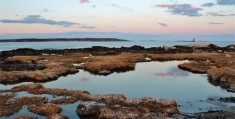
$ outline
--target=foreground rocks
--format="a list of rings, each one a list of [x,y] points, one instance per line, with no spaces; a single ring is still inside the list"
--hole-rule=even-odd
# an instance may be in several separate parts
[[[234,119],[235,115],[235,114],[231,112],[221,111],[208,111],[210,112],[199,113],[195,114],[197,119],[203,119],[201,118],[206,119]]]
[[[20,110],[24,104],[29,105],[29,111],[33,112],[40,115],[44,115],[49,117],[53,114],[59,116],[58,114],[62,111],[62,108],[56,105],[55,104],[72,104],[78,101],[82,101],[77,108],[77,113],[80,117],[105,118],[137,118],[167,117],[168,117],[174,114],[179,113],[177,106],[176,100],[166,99],[140,98],[132,99],[127,100],[125,96],[120,94],[96,95],[92,95],[85,91],[72,90],[60,89],[52,89],[43,87],[41,84],[26,84],[24,85],[16,86],[9,90],[4,90],[0,92],[8,93],[2,96],[0,100],[1,108],[0,112],[0,117],[10,115]],[[57,99],[49,101],[54,104],[47,104],[48,100],[42,97],[38,97],[18,98],[14,99],[14,95],[7,95],[9,93],[15,93],[25,91],[32,94],[47,94],[60,96],[64,96],[66,97]],[[10,103],[8,107],[8,100],[13,100],[17,104]]]
[[[62,108],[58,106],[51,104],[42,104],[35,106],[31,106],[29,109],[29,111],[33,112],[37,114],[44,115],[48,116],[52,114],[59,113],[62,111]]]
[[[0,93],[0,117],[4,116],[8,116],[13,114],[13,113],[17,112],[25,105],[29,106],[34,105],[45,103],[47,102],[47,99],[43,97],[23,97],[19,98],[15,96],[17,95],[13,93]]]
[[[84,117],[103,118],[108,118],[106,119],[113,118],[119,118],[123,119],[136,118],[146,118],[150,119],[158,117],[168,117],[173,114],[178,113],[177,104],[174,100],[160,99],[158,100],[150,98],[135,98],[137,99],[132,99],[126,100],[122,103],[121,103],[114,105],[106,105],[101,103],[93,102],[84,102],[80,103],[77,109],[77,112],[79,116]]]
[[[206,112],[203,112],[191,114],[184,113],[172,115],[172,118],[175,119],[234,119],[235,115],[235,113],[231,112],[223,111],[210,111]]]
[[[169,117],[178,119],[185,118],[194,118],[199,119],[203,118],[208,119],[214,118],[223,119],[233,119],[234,113],[223,111],[212,111],[200,113],[190,114],[181,114],[178,110],[176,101],[171,99],[165,99],[141,98],[128,99],[123,95],[119,94],[97,95],[93,95],[86,91],[60,89],[45,88],[41,84],[34,83],[36,84],[27,84],[14,87],[9,90],[0,90],[0,117],[11,115],[19,111],[24,105],[28,105],[28,110],[34,113],[41,115],[47,116],[48,119],[67,119],[66,115],[60,114],[63,109],[56,104],[73,104],[78,101],[81,101],[77,107],[77,114],[82,118],[101,118],[103,119],[118,118],[122,119],[137,118],[151,119],[156,118],[164,118]],[[47,94],[55,96],[63,96],[62,98],[50,99],[42,97],[18,97],[16,93],[25,91],[31,94]],[[217,100],[228,102],[234,102],[234,97],[230,97],[226,98],[220,98]],[[31,118],[26,115],[18,118]]]

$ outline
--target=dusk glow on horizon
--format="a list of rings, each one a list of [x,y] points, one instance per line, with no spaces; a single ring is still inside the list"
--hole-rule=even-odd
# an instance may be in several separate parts
[[[20,0],[20,2],[16,0],[0,0],[0,36],[15,34],[31,34],[54,33],[83,32],[117,32],[122,33],[145,34],[152,34],[150,35],[159,34],[190,35],[210,35],[225,34],[230,36],[235,34],[235,0],[190,0],[137,0],[63,0],[42,0],[38,1],[28,0]]]

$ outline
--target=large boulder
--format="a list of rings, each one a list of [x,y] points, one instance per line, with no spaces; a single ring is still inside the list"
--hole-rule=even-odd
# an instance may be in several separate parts
[[[95,117],[100,109],[102,107],[106,105],[104,104],[92,101],[81,101],[77,108],[77,113],[80,117],[84,117],[93,116]]]

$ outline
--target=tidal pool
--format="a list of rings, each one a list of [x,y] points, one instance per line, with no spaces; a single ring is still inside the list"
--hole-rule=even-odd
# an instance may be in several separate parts
[[[183,63],[188,61],[168,61],[166,62],[149,62],[137,63],[135,70],[123,73],[114,73],[107,76],[94,75],[88,72],[83,70],[79,70],[79,73],[72,75],[61,77],[57,80],[45,83],[42,84],[48,88],[63,88],[75,90],[84,90],[88,91],[92,94],[124,94],[128,99],[133,98],[147,97],[158,98],[169,98],[174,99],[177,101],[180,112],[188,113],[203,112],[211,110],[224,110],[231,109],[235,107],[235,103],[229,103],[214,101],[208,101],[208,98],[229,97],[235,97],[235,93],[231,93],[217,86],[212,85],[208,82],[206,74],[196,74],[185,71],[178,68],[178,64]],[[62,113],[67,114],[66,112],[71,112],[71,110],[65,110],[68,109],[74,109],[75,113],[77,105],[72,104],[70,105],[65,105]],[[0,89],[8,89],[17,85],[0,85]]]
[[[166,62],[151,62],[137,63],[135,70],[124,73],[114,73],[110,75],[106,76],[94,75],[86,71],[82,70],[77,74],[59,78],[58,80],[50,82],[44,84],[45,87],[56,88],[63,88],[79,90],[86,90],[93,94],[124,94],[128,98],[152,97],[153,98],[168,98],[175,99],[179,106],[180,111],[190,113],[197,112],[201,112],[211,110],[215,110],[228,108],[235,105],[235,104],[231,104],[219,102],[212,102],[207,100],[208,98],[225,97],[235,96],[235,94],[226,91],[217,86],[212,85],[208,82],[206,74],[196,74],[185,71],[178,68],[178,64],[182,63],[187,61],[168,61]]]

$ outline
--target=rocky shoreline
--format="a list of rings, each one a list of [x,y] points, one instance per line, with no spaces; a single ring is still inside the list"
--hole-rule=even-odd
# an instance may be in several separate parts
[[[40,115],[50,116],[51,114],[60,113],[62,108],[55,104],[72,104],[78,101],[81,101],[77,108],[77,113],[80,117],[101,118],[116,118],[114,117],[121,118],[147,118],[164,117],[168,117],[174,114],[179,112],[178,110],[176,101],[171,99],[158,99],[146,98],[126,99],[125,95],[119,94],[97,95],[93,95],[86,91],[71,90],[61,89],[54,89],[46,88],[41,84],[27,84],[23,85],[17,86],[9,90],[1,90],[0,107],[0,117],[9,115],[13,114],[17,112],[21,109],[23,105],[27,105],[30,112],[33,112]],[[65,96],[62,98],[55,99],[49,101],[46,97],[23,97],[17,98],[15,93],[25,91],[31,94],[46,94],[60,96]]]
[[[91,119],[95,118],[108,119],[116,118],[121,119],[127,119],[132,118],[137,119],[141,118],[150,119],[162,118],[187,119],[202,119],[200,118],[209,119],[213,118],[224,119],[234,119],[235,113],[231,112],[223,111],[212,111],[197,113],[179,113],[178,108],[176,101],[172,99],[155,99],[146,97],[142,98],[127,99],[124,95],[120,94],[94,95],[86,91],[59,89],[46,88],[41,84],[34,83],[32,84],[26,84],[14,87],[10,89],[5,90],[1,90],[0,97],[0,117],[7,117],[16,113],[25,105],[28,107],[28,111],[33,113],[47,117],[49,119],[55,119],[53,118],[61,119],[65,119],[69,118],[61,113],[63,109],[60,105],[74,104],[74,103],[79,101],[76,112],[78,116],[82,119]],[[17,117],[14,119],[33,119],[28,115],[24,115],[26,116]],[[34,96],[17,96],[21,92],[26,92]],[[221,98],[218,100],[225,101],[231,101],[235,102],[233,98]],[[56,98],[50,98],[42,96],[45,94],[55,97]]]
[[[19,83],[24,82],[45,82],[58,79],[61,76],[79,72],[79,69],[83,69],[97,75],[108,75],[114,72],[123,72],[135,69],[136,62],[184,60],[190,60],[188,62],[178,65],[179,68],[188,71],[195,73],[201,73],[208,74],[208,79],[213,85],[217,85],[231,92],[235,92],[235,45],[230,45],[226,47],[219,47],[212,44],[209,44],[204,46],[182,46],[145,48],[140,46],[125,47],[117,48],[97,47],[78,49],[49,50],[20,49],[9,51],[4,51],[0,52],[0,67],[1,71],[0,83],[3,84]],[[46,88],[39,84],[33,84],[21,85],[8,90],[0,90],[1,94],[0,103],[1,107],[0,112],[0,117],[10,115],[20,110],[24,104],[29,107],[29,111],[39,114],[45,115],[49,117],[57,117],[66,118],[66,116],[60,114],[62,109],[56,105],[59,104],[72,104],[78,101],[83,101],[78,105],[77,114],[81,117],[90,118],[157,118],[161,117],[184,118],[231,118],[235,115],[229,112],[221,111],[200,113],[191,115],[183,114],[179,113],[176,101],[169,99],[154,99],[150,98],[126,99],[124,95],[120,94],[97,95],[93,95],[86,91],[80,91],[61,89],[52,89]],[[50,101],[44,97],[24,97],[16,98],[17,92],[21,92],[26,91],[32,94],[48,94],[50,95],[65,96],[62,98],[55,99]],[[48,113],[43,110],[44,107],[50,108],[56,112]],[[220,101],[234,101],[234,97],[228,98],[221,98]],[[12,111],[12,107],[16,107]]]

